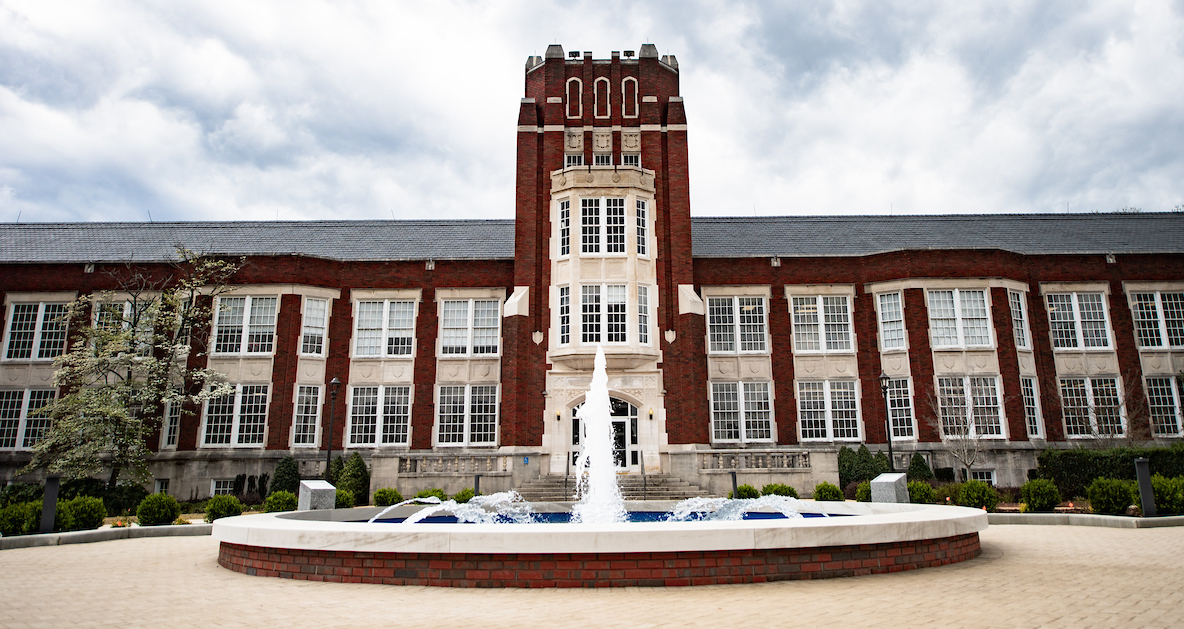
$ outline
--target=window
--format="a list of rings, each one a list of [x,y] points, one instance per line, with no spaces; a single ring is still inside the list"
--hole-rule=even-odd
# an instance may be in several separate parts
[[[1150,293],[1136,293],[1131,296],[1133,300],[1136,337],[1140,347],[1184,347],[1184,293],[1176,292],[1152,292]]]
[[[572,167],[582,166],[584,162],[582,153],[578,153],[574,154],[565,154],[565,167],[569,168]]]
[[[268,385],[252,385],[236,384],[232,393],[206,401],[204,441],[205,446],[264,446],[268,398]]]
[[[928,292],[930,326],[934,348],[953,347],[982,347],[991,345],[985,290],[974,290],[955,289],[951,290],[932,290]]]
[[[273,352],[278,299],[274,297],[243,296],[245,297],[219,297],[216,313],[216,333],[214,354],[236,354],[240,353],[261,354]]]
[[[233,493],[234,481],[233,479],[216,479],[212,481],[211,490],[211,495],[230,495]]]
[[[625,244],[626,218],[624,198],[582,198],[581,203],[581,253],[590,254],[602,253],[602,240],[604,253],[617,254],[625,253]],[[604,210],[603,219],[600,211]]]
[[[581,287],[581,312],[582,318],[581,343],[623,343],[627,341],[627,305],[625,285],[586,285]]]
[[[593,156],[593,165],[598,166],[612,166],[612,157],[611,153],[595,153]]]
[[[610,82],[608,78],[600,77],[594,83],[594,115],[598,118],[606,118],[610,116],[611,108]]]
[[[1019,349],[1031,349],[1029,337],[1027,315],[1024,299],[1024,293],[1017,291],[1008,291],[1008,295],[1016,347]]]
[[[772,431],[770,391],[768,382],[712,382],[711,387],[712,419],[712,430],[713,442],[735,442],[772,441]]]
[[[47,360],[55,358],[64,352],[66,341],[67,324],[66,319],[67,305],[63,303],[14,303],[9,311],[5,356],[6,360]]]
[[[621,162],[622,166],[640,167],[640,153],[623,153],[622,155]]]
[[[887,293],[878,295],[881,344],[882,350],[896,350],[905,348],[905,339],[901,293]]]
[[[647,230],[648,224],[647,201],[640,199],[636,199],[636,214],[635,218],[637,251],[638,256],[647,256]]]
[[[803,440],[859,440],[859,416],[854,381],[809,381],[798,383],[799,426]]]
[[[606,198],[605,203],[605,239],[606,243],[605,252],[610,253],[625,253],[625,233],[626,229],[625,208],[625,198]]]
[[[645,345],[649,345],[649,310],[648,287],[638,285],[638,328],[639,334],[638,343]]]
[[[415,302],[410,300],[378,300],[374,301],[359,301],[357,305],[355,340],[355,357],[394,356],[411,356],[414,340]]]
[[[154,493],[163,494],[169,494],[169,479],[155,479],[154,489]]]
[[[55,398],[55,390],[28,389],[26,390],[0,390],[0,449],[29,449],[44,437],[50,426],[52,420],[38,412]]]
[[[995,486],[995,470],[970,470],[970,479],[984,482]]]
[[[155,317],[152,300],[140,301],[100,301],[95,303],[95,328],[108,332],[115,333],[128,329],[134,328],[135,355],[147,356],[152,354]]]
[[[638,95],[637,80],[632,77],[628,77],[622,80],[622,116],[631,118],[638,116],[638,104],[637,99]]]
[[[766,351],[766,336],[765,302],[763,297],[712,297],[708,298],[708,324],[709,348],[711,353],[761,353]]]
[[[500,330],[500,306],[497,300],[446,300],[441,303],[442,313],[441,322],[442,328],[441,355],[495,355],[499,353]]]
[[[317,385],[300,385],[297,389],[293,429],[293,446],[316,446],[321,405],[320,400],[321,387]]]
[[[909,382],[908,378],[888,380],[887,395],[893,435],[893,439],[911,439],[915,437],[914,428],[914,421]]]
[[[1023,400],[1027,433],[1030,438],[1039,438],[1043,437],[1043,433],[1041,429],[1041,411],[1040,409],[1037,385],[1035,379],[1030,377],[1021,377],[1020,381]]]
[[[1153,436],[1161,437],[1174,437],[1181,436],[1181,427],[1184,423],[1182,413],[1182,401],[1184,401],[1184,381],[1178,376],[1169,376],[1165,377],[1147,377],[1146,385]]]
[[[942,425],[943,436],[953,438],[979,438],[1002,437],[1001,406],[996,377],[938,377],[938,400]]]
[[[1085,349],[1110,347],[1107,320],[1102,293],[1065,293],[1046,295],[1050,321],[1050,330],[1054,349]]]
[[[410,386],[365,386],[353,388],[350,416],[349,443],[354,446],[407,444],[409,432]]]
[[[848,297],[844,295],[823,295],[819,296],[792,297],[792,308],[795,352],[852,352],[850,314]]]
[[[498,402],[498,385],[448,385],[439,387],[437,407],[438,446],[495,445],[497,436]]]
[[[566,91],[567,98],[566,105],[566,113],[568,118],[575,118],[582,117],[582,81],[577,78],[571,78],[567,80]]]
[[[327,325],[328,299],[304,298],[303,326],[301,348],[301,353],[306,355],[323,356],[325,332]]]
[[[182,412],[182,401],[178,400],[170,400],[165,405],[162,447],[167,448],[174,448],[177,446],[180,421]]]
[[[600,198],[589,199],[581,199],[581,253],[600,253],[601,248],[600,241]]]
[[[1060,381],[1062,410],[1067,435],[1071,437],[1120,436],[1124,435],[1124,421],[1121,408],[1122,403],[1119,395],[1116,378],[1064,378]]]
[[[565,256],[570,255],[570,200],[564,200],[559,202],[559,256]]]
[[[560,335],[559,344],[565,345],[570,343],[571,321],[570,287],[565,286],[559,288],[559,329]]]

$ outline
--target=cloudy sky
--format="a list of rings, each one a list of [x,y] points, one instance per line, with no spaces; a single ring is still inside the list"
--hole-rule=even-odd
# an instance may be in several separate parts
[[[1184,203],[1184,0],[1087,2],[921,1],[815,2],[421,2],[212,1],[162,2],[0,0],[0,221],[217,220],[262,219],[512,218],[515,134],[525,60],[555,42],[602,57],[649,42],[678,58],[690,126],[692,206],[695,215],[860,214],[1166,211]]]

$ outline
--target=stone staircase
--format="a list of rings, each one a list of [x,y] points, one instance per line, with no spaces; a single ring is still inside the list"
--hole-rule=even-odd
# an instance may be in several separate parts
[[[712,496],[708,492],[677,477],[666,474],[650,474],[645,476],[639,475],[618,475],[618,485],[625,500],[682,500],[693,497],[701,497]],[[530,480],[515,489],[526,500],[532,502],[562,502],[575,500],[576,476],[549,475]]]

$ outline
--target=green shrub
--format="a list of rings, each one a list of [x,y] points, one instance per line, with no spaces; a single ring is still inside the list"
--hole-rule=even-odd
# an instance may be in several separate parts
[[[206,509],[205,521],[211,523],[220,518],[242,515],[243,506],[239,499],[235,496],[229,495],[218,495],[207,500]]]
[[[355,504],[353,492],[345,489],[337,488],[336,491],[334,508],[343,509],[353,508]]]
[[[878,451],[875,455],[873,461],[875,465],[875,472],[868,480],[872,480],[881,474],[889,472],[891,468],[891,465],[885,452],[886,451]]]
[[[382,488],[374,491],[374,501],[376,506],[387,506],[401,502],[404,500],[400,492],[394,488]]]
[[[1053,481],[1046,479],[1034,479],[1026,482],[1021,488],[1021,501],[1025,504],[1026,512],[1051,512],[1061,501],[1061,495]]]
[[[909,481],[922,481],[929,482],[935,479],[934,474],[923,456],[919,453],[914,453],[910,460],[909,466],[907,472],[907,477]]]
[[[933,469],[935,480],[936,482],[955,483],[955,478],[954,469],[951,467],[942,467]]]
[[[38,484],[22,483],[13,483],[0,490],[0,506],[6,506],[12,504],[22,504],[28,502],[41,500],[43,494],[44,488]]]
[[[855,494],[855,500],[861,502],[871,502],[871,490],[870,481],[863,481],[858,484]]]
[[[935,486],[935,496],[937,504],[943,504],[952,505],[957,504],[958,495],[961,489],[961,483],[947,483]]]
[[[736,497],[740,499],[752,499],[760,497],[760,493],[754,486],[747,484],[739,484],[736,490],[737,494]]]
[[[276,467],[274,477],[271,481],[270,488],[270,492],[283,491],[287,491],[294,494],[298,492],[300,479],[298,465],[294,457],[290,456],[286,456],[279,461]]]
[[[369,493],[370,475],[364,460],[356,451],[345,462],[337,479],[336,487],[349,491],[360,503],[365,504],[369,503]]]
[[[1073,449],[1069,450],[1046,450],[1038,454],[1037,477],[1053,480],[1064,496],[1082,496],[1095,478],[1127,480],[1135,480],[1134,459],[1142,457],[1148,458],[1151,471],[1169,478],[1184,476],[1184,443],[1178,443],[1166,448],[1116,448],[1104,450]]]
[[[1095,513],[1124,514],[1129,506],[1138,503],[1137,485],[1135,481],[1107,478],[1095,478],[1085,490],[1092,509]]]
[[[135,512],[141,501],[150,494],[141,485],[134,483],[119,483],[114,490],[105,490],[102,498],[106,509],[109,515],[129,515]]]
[[[452,500],[459,504],[468,503],[475,495],[473,488],[464,488],[452,496]]]
[[[53,529],[55,531],[67,531],[74,530],[74,521],[73,512],[71,505],[68,501],[58,501],[55,505],[55,515]],[[40,512],[38,512],[37,527],[39,530],[40,522]]]
[[[984,508],[988,511],[994,511],[999,501],[999,495],[993,487],[985,482],[977,480],[969,480],[961,485],[957,499],[957,504],[969,507]]]
[[[422,490],[414,495],[413,498],[424,498],[433,496],[438,498],[442,501],[448,500],[448,496],[442,489],[436,488],[430,488]]]
[[[798,498],[799,496],[795,488],[785,484],[775,483],[765,484],[761,491],[761,495],[775,495],[786,496],[794,498]]]
[[[161,493],[157,493],[146,497],[140,503],[136,512],[137,520],[141,526],[170,525],[181,513],[181,506],[172,495]]]
[[[5,536],[21,535],[36,532],[39,526],[42,505],[41,501],[29,501],[25,502],[12,503],[0,509],[0,532]]]
[[[329,468],[329,475],[328,482],[336,486],[337,486],[340,475],[344,467],[344,458],[340,455],[333,459]]]
[[[824,481],[817,484],[814,489],[813,496],[814,500],[819,501],[844,501],[843,492],[835,485]]]
[[[1184,477],[1169,478],[1156,474],[1151,478],[1156,510],[1159,515],[1172,515],[1184,513]]]
[[[61,484],[59,494],[59,499],[71,499],[81,496],[86,496],[98,498],[102,498],[105,494],[107,489],[107,483],[102,480],[94,478],[82,478],[78,479],[65,480]]]
[[[263,512],[295,511],[298,506],[298,499],[296,495],[291,492],[284,490],[279,490],[271,493],[265,500],[263,504]]]
[[[207,500],[201,500],[199,501],[188,501],[180,502],[182,509],[182,513],[187,514],[204,514],[206,511]]]
[[[856,482],[869,481],[877,476],[880,472],[880,464],[865,445],[861,445],[856,453],[856,469],[854,477],[852,480]],[[884,471],[888,468],[885,466]]]
[[[845,487],[849,484],[855,481],[855,477],[857,469],[857,456],[855,451],[846,446],[842,446],[838,453],[838,468],[840,479],[840,486]]]
[[[78,496],[69,501],[74,521],[73,525],[76,530],[88,530],[97,528],[102,525],[107,514],[103,502],[100,498],[88,496]]]
[[[918,504],[934,504],[937,500],[936,493],[932,485],[927,482],[919,481],[909,481],[907,484],[910,502]]]

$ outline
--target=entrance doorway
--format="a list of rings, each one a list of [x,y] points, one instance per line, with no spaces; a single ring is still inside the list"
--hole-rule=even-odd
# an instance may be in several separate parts
[[[641,457],[638,445],[638,408],[626,401],[616,398],[610,397],[613,435],[613,449],[614,465],[621,471],[638,471]],[[572,445],[571,460],[574,467],[582,450],[581,444],[582,434],[581,423],[577,415],[582,403],[572,408],[571,412],[572,432]]]

